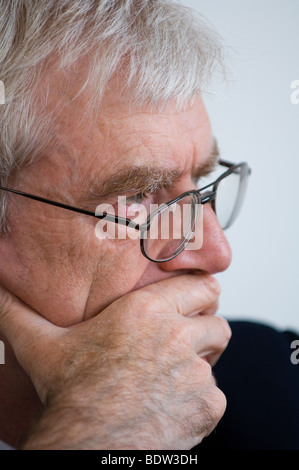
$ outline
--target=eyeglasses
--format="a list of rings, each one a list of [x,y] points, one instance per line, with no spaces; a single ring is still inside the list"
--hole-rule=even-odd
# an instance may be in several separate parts
[[[234,164],[220,159],[219,164],[228,169],[212,182],[199,189],[188,191],[168,202],[161,205],[154,211],[148,215],[143,223],[137,223],[130,219],[104,212],[96,213],[86,210],[13,189],[0,186],[0,190],[5,191],[51,205],[113,223],[128,227],[140,232],[140,244],[141,252],[148,260],[159,263],[171,260],[180,254],[194,237],[199,217],[201,206],[209,202],[217,217],[222,229],[226,229],[232,225],[240,212],[245,196],[248,179],[251,171],[247,163]],[[174,224],[169,224],[171,218]]]

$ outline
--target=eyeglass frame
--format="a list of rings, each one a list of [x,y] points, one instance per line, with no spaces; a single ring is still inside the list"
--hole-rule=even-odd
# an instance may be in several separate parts
[[[142,224],[138,224],[131,220],[126,218],[104,212],[99,214],[83,209],[55,201],[46,198],[10,188],[0,186],[0,190],[6,191],[18,195],[34,200],[85,215],[91,216],[101,220],[104,219],[110,222],[127,226],[143,233],[149,231],[152,219],[159,213],[165,210],[166,207],[178,202],[186,196],[195,196],[199,204],[203,205],[211,201],[211,206],[216,216],[215,200],[219,183],[239,168],[243,167],[247,167],[247,174],[251,175],[251,170],[246,162],[243,162],[236,164],[220,159],[217,164],[229,168],[225,172],[220,175],[216,180],[199,189],[192,190],[185,192],[168,202],[164,203],[154,211],[148,215],[146,222]],[[186,247],[190,240],[190,238],[181,250],[173,256],[167,259],[161,261],[151,259],[144,250],[144,236],[140,236],[140,247],[142,253],[148,260],[159,263],[168,261],[179,255]],[[199,196],[201,192],[206,190],[213,185],[213,190],[199,200]]]

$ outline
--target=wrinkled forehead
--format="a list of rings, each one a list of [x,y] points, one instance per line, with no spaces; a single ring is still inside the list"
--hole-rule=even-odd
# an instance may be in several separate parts
[[[132,108],[129,103],[115,100],[115,95],[111,101],[108,93],[104,99],[98,115],[94,118],[77,119],[77,132],[73,122],[70,126],[65,122],[62,131],[61,140],[72,164],[76,161],[76,168],[82,168],[87,173],[99,168],[108,177],[123,166],[133,165],[152,166],[156,165],[179,171],[191,170],[194,166],[202,163],[209,156],[214,144],[212,136],[210,122],[201,97],[197,97],[192,104],[188,105],[184,110],[178,110],[175,102],[168,103],[168,105],[154,111],[149,108]]]
[[[110,82],[98,108],[91,111],[88,105],[90,90],[76,96],[81,81],[65,85],[61,82],[70,78],[53,76],[51,96],[47,105],[52,113],[55,123],[54,146],[44,159],[33,165],[31,169],[36,165],[38,175],[45,181],[55,181],[55,188],[59,192],[76,188],[80,192],[85,193],[89,187],[113,180],[115,174],[119,175],[125,167],[123,174],[130,175],[130,167],[142,167],[144,173],[147,166],[157,175],[164,171],[187,172],[192,173],[194,168],[202,166],[212,152],[214,144],[212,136],[210,122],[201,95],[196,96],[191,103],[187,104],[183,109],[179,109],[175,99],[157,106],[138,106],[131,103],[130,96],[121,93],[119,77]]]

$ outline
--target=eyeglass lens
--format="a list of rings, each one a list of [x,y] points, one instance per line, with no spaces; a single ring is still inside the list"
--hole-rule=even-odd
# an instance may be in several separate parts
[[[173,257],[180,253],[185,247],[192,237],[194,233],[198,215],[197,204],[197,198],[192,195],[187,195],[178,201],[168,206],[165,206],[163,210],[155,214],[151,220],[150,228],[145,235],[143,242],[143,247],[146,255],[151,259],[157,261],[164,261]]]
[[[183,251],[194,235],[198,221],[198,217],[199,211],[197,206],[200,202],[200,198],[197,202],[193,195],[187,195],[178,202],[173,203],[154,215],[151,220],[150,228],[142,241],[142,248],[146,256],[153,261],[165,261],[173,258]],[[216,193],[216,198],[211,204],[223,229],[229,228],[236,219],[241,209],[246,191],[248,177],[248,167],[245,163],[236,168],[228,175],[217,182],[213,189]]]
[[[248,179],[247,177],[248,173],[248,165],[243,165],[238,167],[226,177],[220,180],[216,188],[216,198],[214,202],[214,209],[220,224],[223,229],[226,229],[231,226],[239,214],[243,203],[246,191]]]

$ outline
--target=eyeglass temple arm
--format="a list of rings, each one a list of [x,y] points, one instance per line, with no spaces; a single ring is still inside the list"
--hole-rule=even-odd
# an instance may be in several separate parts
[[[214,200],[216,196],[216,191],[207,191],[201,195],[201,204],[205,204],[209,202]],[[219,164],[222,166],[229,168],[234,168],[232,167],[239,166],[234,163],[223,160],[219,160]],[[214,183],[212,183],[199,190],[200,191],[202,191],[206,189]],[[250,176],[251,172],[251,168],[249,167],[248,167],[248,173]]]
[[[104,212],[102,213],[96,213],[83,209],[78,208],[62,203],[50,200],[49,199],[12,189],[0,186],[0,190],[12,193],[34,200],[65,209],[70,211],[75,212],[94,217],[98,219],[105,219],[105,220],[131,227],[135,229],[139,230],[139,225],[135,223],[129,219],[124,218]]]
[[[236,163],[228,162],[230,161],[220,159],[218,163],[222,166],[229,168],[230,168],[236,165],[234,164]]]
[[[234,163],[224,160],[220,159],[219,162],[220,165],[228,168],[231,168],[235,166],[239,166]],[[248,174],[250,175],[252,171],[250,167],[247,164],[248,170]]]
[[[105,213],[96,213],[82,209],[62,203],[50,200],[45,198],[20,191],[0,186],[0,190],[6,191],[18,195],[34,200],[58,207],[63,208],[70,211],[94,217],[101,220],[102,219],[133,228],[142,231],[146,229],[147,224],[142,224],[144,225],[137,224],[131,220],[104,212]],[[204,194],[201,200],[201,204],[206,204],[206,203],[215,199],[216,192],[212,191],[207,194]],[[219,164],[228,168],[234,167],[236,164],[223,160],[219,160]],[[251,174],[251,170],[248,166],[248,173]],[[205,190],[209,185],[206,187],[200,190]]]

